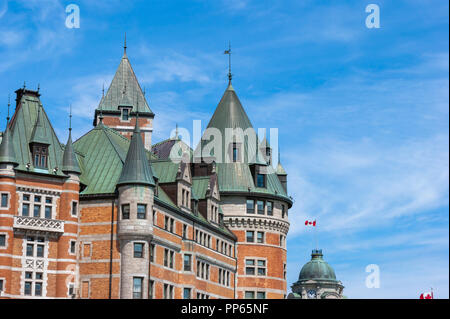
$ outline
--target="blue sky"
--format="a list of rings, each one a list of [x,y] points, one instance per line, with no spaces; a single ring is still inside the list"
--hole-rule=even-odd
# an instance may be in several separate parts
[[[437,298],[449,298],[449,42],[448,1],[328,1],[314,0],[297,1],[207,0],[187,1],[70,1],[44,0],[10,1],[0,0],[0,106],[0,117],[5,119],[8,96],[25,83],[29,89],[40,84],[43,103],[62,142],[67,139],[67,113],[69,103],[74,107],[74,136],[78,137],[92,127],[93,111],[99,103],[103,83],[108,86],[123,54],[123,34],[127,31],[128,55],[141,85],[145,87],[149,104],[156,115],[154,141],[166,139],[177,122],[181,127],[192,128],[192,119],[199,119],[206,125],[226,87],[227,59],[223,52],[231,40],[233,53],[233,84],[254,126],[279,129],[282,162],[289,175],[289,189],[296,202],[290,212],[291,229],[288,238],[288,284],[295,282],[302,265],[308,261],[314,244],[311,229],[305,229],[304,219],[318,219],[317,233],[319,245],[345,287],[345,295],[351,298],[414,298],[433,287]],[[65,7],[71,2],[80,6],[81,20],[80,29],[67,29]],[[371,3],[379,4],[381,24],[380,29],[367,29],[365,7]],[[380,266],[380,288],[365,288],[366,268],[370,263]]]

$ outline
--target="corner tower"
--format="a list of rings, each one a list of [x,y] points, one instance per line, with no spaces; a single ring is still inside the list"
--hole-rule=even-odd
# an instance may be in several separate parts
[[[237,269],[236,298],[249,298],[278,299],[285,298],[287,293],[286,272],[286,237],[289,229],[288,210],[292,205],[292,201],[285,190],[272,166],[267,163],[261,150],[258,137],[231,83],[231,77],[229,74],[229,83],[210,121],[199,145],[194,153],[194,176],[210,171],[214,165],[218,178],[220,201],[224,224],[237,236],[236,253],[238,262]]]
[[[149,246],[152,238],[153,230],[152,212],[153,210],[155,181],[144,148],[139,127],[139,115],[137,114],[135,127],[120,178],[119,178],[117,186],[119,197],[118,237],[120,242],[121,264],[121,273],[120,298],[125,299],[147,299],[148,289],[150,262],[150,250]],[[137,291],[141,292],[138,294],[134,293]]]

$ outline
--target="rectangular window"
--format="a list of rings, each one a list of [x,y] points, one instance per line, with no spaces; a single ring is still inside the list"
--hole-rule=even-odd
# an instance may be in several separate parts
[[[34,196],[34,202],[39,203],[41,202],[41,196]]]
[[[6,235],[0,235],[0,247],[5,247],[6,245]]]
[[[186,299],[191,299],[191,288],[184,288],[183,291],[183,298]]]
[[[174,219],[170,218],[170,220],[169,231],[173,233],[174,231]]]
[[[165,249],[164,252],[164,266],[167,267],[168,265],[168,256],[169,252],[168,249]]]
[[[165,223],[164,228],[165,230],[169,230],[169,217],[167,216],[165,216]]]
[[[170,264],[169,262],[169,268],[172,268],[173,270],[174,266],[174,253],[173,251],[169,251],[170,258],[169,260]]]
[[[182,238],[185,239],[187,238],[187,225],[183,224],[182,234]]]
[[[123,110],[122,108],[122,120],[124,121],[128,121],[129,119],[129,110],[128,108],[124,108]]]
[[[45,202],[47,204],[52,204],[52,197],[46,197]]]
[[[38,280],[43,280],[43,273],[37,272],[39,273],[35,273],[35,279]]]
[[[142,286],[143,278],[139,277],[133,277],[133,299],[142,299]]]
[[[191,271],[191,255],[184,255],[184,271]]]
[[[258,275],[261,276],[265,276],[266,274],[266,261],[264,260],[258,260],[257,264],[258,268]]]
[[[78,205],[76,204],[79,204],[75,201],[73,201],[72,204],[72,216],[77,216],[78,210]]]
[[[24,293],[26,295],[31,295],[32,293],[32,282],[25,282]]]
[[[129,204],[126,204],[122,205],[122,218],[123,220],[131,218],[130,217],[130,206]]]
[[[255,210],[254,204],[254,200],[249,200],[248,198],[247,203],[247,213],[250,214],[254,214]]]
[[[150,247],[150,262],[154,262],[155,248],[155,244],[151,244]]]
[[[31,272],[25,272],[25,279],[33,279],[33,273]]]
[[[257,174],[257,187],[259,187],[264,188],[265,186],[265,175],[263,174]]]
[[[52,217],[52,207],[50,206],[45,206],[45,218],[47,219],[51,219]]]
[[[257,243],[264,243],[264,232],[259,232],[258,230],[257,235]]]
[[[44,257],[44,245],[37,245],[36,253],[36,257]]]
[[[281,206],[282,210],[282,218],[285,218],[286,213],[285,209],[285,205],[283,205]]]
[[[266,201],[267,211],[267,215],[269,216],[273,216],[273,202],[269,201],[267,203]]]
[[[147,205],[143,204],[138,204],[137,207],[137,219],[146,219],[146,217]]]
[[[24,194],[23,197],[23,201],[30,201],[30,195],[28,195]]]
[[[134,243],[134,258],[143,258],[144,243]]]
[[[4,288],[3,286],[4,284],[4,282],[1,278],[0,280],[0,292],[2,292]]]
[[[258,200],[257,203],[258,214],[264,215],[264,201],[260,200]]]
[[[42,283],[40,283],[36,282],[35,285],[35,296],[42,296]]]
[[[71,241],[70,244],[70,253],[75,254],[76,250],[76,241]]]
[[[1,194],[1,207],[7,207],[8,205],[8,198],[9,198],[8,194]]]
[[[255,293],[252,291],[246,291],[245,294],[245,299],[255,299]]]
[[[22,206],[22,216],[29,216],[29,206],[30,208],[29,204],[24,203]]]
[[[39,218],[40,216],[40,212],[41,206],[39,205],[34,205],[33,214],[33,216]]]
[[[255,275],[255,260],[249,259],[247,260],[246,261],[246,275]]]
[[[26,249],[26,256],[31,257],[33,257],[34,253],[34,245],[32,244],[27,244]]]
[[[246,231],[246,241],[249,242],[254,242],[254,231]]]
[[[153,299],[154,281],[152,280],[149,281],[149,286],[148,297],[149,299]]]
[[[265,299],[266,297],[265,296],[265,292],[257,292],[257,299]]]

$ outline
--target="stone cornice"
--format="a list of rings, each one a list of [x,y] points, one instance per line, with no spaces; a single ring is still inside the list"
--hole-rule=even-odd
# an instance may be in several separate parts
[[[271,230],[280,232],[286,235],[288,234],[290,224],[288,222],[276,219],[270,219],[262,217],[254,216],[224,216],[224,222],[227,227],[234,228],[252,229]]]

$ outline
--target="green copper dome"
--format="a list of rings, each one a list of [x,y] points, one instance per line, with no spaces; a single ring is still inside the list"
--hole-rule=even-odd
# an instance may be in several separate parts
[[[299,281],[314,280],[321,280],[336,281],[335,273],[332,267],[328,263],[323,260],[322,250],[312,250],[312,256],[311,260],[302,267],[299,277]]]

